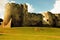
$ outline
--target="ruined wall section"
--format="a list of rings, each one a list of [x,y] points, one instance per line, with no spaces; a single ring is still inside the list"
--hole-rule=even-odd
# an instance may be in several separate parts
[[[19,4],[21,5],[21,9],[20,9],[22,13],[21,13],[23,20],[22,18],[23,22],[22,25],[25,26],[28,24],[28,17],[29,19],[28,14],[28,8],[26,4]]]
[[[29,25],[34,26],[35,25],[36,26],[47,25],[45,24],[53,26],[53,25],[57,24],[56,25],[56,26],[60,26],[60,17],[59,19],[60,15],[60,14],[52,14],[52,13],[48,11],[49,12],[40,13],[42,14],[33,13],[29,13],[28,10],[28,6],[25,4],[21,4],[11,3],[7,3],[5,7],[5,14],[4,21],[6,25],[12,17],[12,21],[11,25],[14,26],[31,26]],[[55,24],[54,24],[54,23],[55,23]]]
[[[56,19],[55,23],[56,21],[56,26],[60,26],[60,14],[55,14],[55,21]]]
[[[29,23],[32,27],[33,25],[36,26],[42,26],[42,15],[37,13],[28,13],[29,15],[28,14],[29,19],[28,19],[30,23]]]
[[[43,25],[51,25],[52,27],[53,23],[53,16],[51,12],[47,11],[47,12],[42,13],[43,17],[43,21],[42,19]]]
[[[12,8],[15,8],[13,6],[15,5],[10,5],[12,4],[8,3],[5,5],[5,10],[4,17],[4,21],[3,21],[5,26],[6,25],[9,23],[9,22],[11,18],[11,16],[13,12]]]
[[[60,14],[54,14],[48,11],[43,13],[42,12],[43,18],[42,22],[45,27],[46,25],[49,26],[49,25],[55,27],[60,26]]]
[[[21,4],[11,3],[7,3],[5,8],[6,12],[5,10],[5,16],[4,20],[8,22],[8,19],[9,21],[11,17],[12,19],[12,21],[11,25],[16,26],[24,26],[28,24],[28,20],[27,22],[28,18],[28,8],[26,4]],[[6,22],[5,21],[5,23],[6,23]]]

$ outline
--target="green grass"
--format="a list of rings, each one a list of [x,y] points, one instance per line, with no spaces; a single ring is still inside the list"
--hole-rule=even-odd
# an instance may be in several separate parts
[[[33,27],[19,27],[21,28],[17,27],[13,27],[15,28],[5,29],[1,29],[0,32],[0,40],[60,40],[60,28],[52,28],[44,27],[40,27],[40,30],[36,31],[35,31]],[[3,35],[3,33],[4,33],[4,34]]]

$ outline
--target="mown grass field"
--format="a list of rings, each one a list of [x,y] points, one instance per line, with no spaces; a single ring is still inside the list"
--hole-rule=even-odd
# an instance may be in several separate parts
[[[34,28],[36,27],[13,27],[15,28],[2,29],[0,27],[0,40],[60,40],[60,28],[53,28],[43,27],[39,27],[39,30],[35,31]]]

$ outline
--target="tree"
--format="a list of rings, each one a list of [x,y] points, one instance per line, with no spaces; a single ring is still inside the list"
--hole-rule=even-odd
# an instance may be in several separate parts
[[[3,19],[0,18],[0,26],[2,21],[3,23]]]

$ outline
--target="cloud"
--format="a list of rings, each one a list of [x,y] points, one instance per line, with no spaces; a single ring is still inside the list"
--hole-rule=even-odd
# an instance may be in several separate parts
[[[28,12],[34,12],[34,10],[35,10],[31,4],[27,3],[26,3],[28,6]]]
[[[9,0],[0,0],[0,18],[4,18],[4,9],[5,5],[8,1]]]
[[[9,0],[0,0],[0,18],[4,19],[4,17],[5,5],[6,3],[10,2],[8,3],[15,3],[15,1],[11,1],[9,2]]]
[[[60,0],[56,0],[55,5],[54,3],[54,8],[50,11],[53,13],[60,13]]]
[[[5,8],[5,4],[8,3],[8,2],[11,3],[15,3],[15,1],[11,1],[9,2],[9,0],[0,0],[0,18],[3,18],[4,20],[4,13],[5,9],[3,8]],[[28,6],[28,12],[34,12],[34,10],[35,10],[31,4],[27,3],[26,3]]]
[[[8,3],[8,2],[11,3],[15,3],[15,1],[11,1],[9,2],[9,0],[0,0],[0,18],[3,18],[4,20],[4,13],[5,9],[3,8],[5,8],[5,4]],[[28,6],[28,12],[34,12],[34,9],[32,5],[28,3],[26,3]]]
[[[15,3],[15,1],[11,1],[8,3]]]

